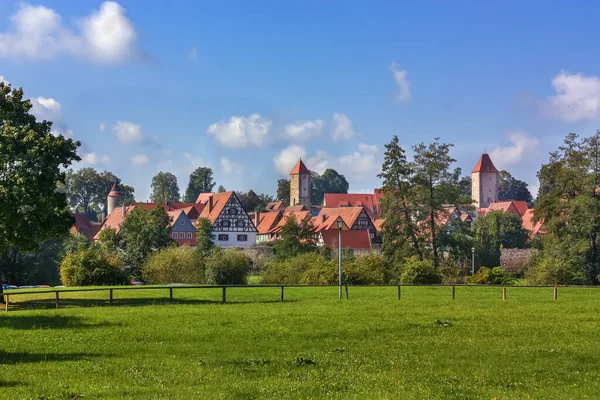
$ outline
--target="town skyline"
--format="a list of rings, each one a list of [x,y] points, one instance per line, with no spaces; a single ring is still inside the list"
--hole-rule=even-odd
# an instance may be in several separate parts
[[[37,117],[54,121],[54,131],[82,141],[79,166],[112,171],[124,181],[135,185],[138,199],[149,199],[151,178],[159,171],[173,172],[184,187],[192,170],[203,165],[214,169],[215,181],[229,189],[275,193],[277,179],[285,177],[299,157],[316,173],[331,167],[348,178],[351,192],[365,192],[381,185],[377,178],[385,144],[396,134],[405,148],[440,137],[443,142],[456,144],[451,153],[466,176],[479,156],[487,150],[497,167],[528,183],[532,195],[537,195],[537,171],[569,131],[590,136],[600,121],[600,82],[595,67],[598,56],[586,50],[594,46],[591,16],[599,10],[597,4],[576,4],[566,10],[558,4],[519,6],[518,16],[514,12],[517,2],[498,5],[471,3],[419,8],[389,4],[375,9],[358,3],[339,5],[305,2],[302,7],[284,3],[256,13],[245,3],[233,9],[215,4],[180,3],[188,11],[166,10],[137,1],[74,4],[52,0],[27,3],[11,1],[0,4],[0,79],[23,87]],[[37,22],[34,29],[23,29],[24,17]],[[111,36],[105,29],[111,23],[121,28]],[[343,13],[344,19],[315,18]],[[43,37],[53,38],[53,45],[44,45]],[[245,16],[254,15],[251,24]]]

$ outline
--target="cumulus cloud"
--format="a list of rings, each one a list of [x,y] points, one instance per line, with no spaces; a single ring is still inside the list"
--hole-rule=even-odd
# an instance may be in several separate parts
[[[107,166],[110,164],[111,160],[109,156],[105,154],[99,154],[92,152],[88,152],[83,154],[82,154],[80,163],[89,166]]]
[[[410,83],[407,79],[407,71],[400,69],[398,64],[396,62],[392,62],[390,69],[395,83],[398,89],[398,93],[396,96],[396,101],[401,102],[407,102],[411,101],[410,87]]]
[[[230,160],[226,157],[222,157],[220,161],[221,166],[224,171],[229,174],[239,174],[243,172],[243,168],[240,164]]]
[[[149,162],[149,158],[144,154],[136,154],[130,158],[130,162],[132,165],[137,167],[145,165]]]
[[[320,135],[323,131],[324,123],[322,120],[318,119],[313,121],[297,121],[287,125],[284,129],[284,132],[287,137],[293,140],[302,141],[310,139]]]
[[[141,126],[131,122],[123,121],[117,121],[113,127],[113,131],[116,132],[117,138],[121,144],[132,144],[139,143],[141,140],[143,135]]]
[[[275,166],[277,171],[283,176],[287,176],[293,168],[298,161],[300,159],[306,156],[306,151],[304,147],[295,144],[287,147],[283,149],[275,156],[274,161]]]
[[[333,130],[332,135],[334,141],[338,141],[343,139],[347,139],[351,138],[356,135],[356,132],[352,122],[345,114],[335,113],[332,115],[334,129]]]
[[[329,168],[332,162],[332,157],[327,153],[323,151],[317,151],[315,155],[307,159],[305,163],[306,163],[307,168],[320,174],[321,174],[328,168]]]
[[[374,178],[381,168],[381,160],[379,159],[378,148],[375,146],[362,143],[358,145],[358,150],[350,154],[340,157],[339,160],[340,168],[349,180],[353,178],[361,179],[368,178]]]
[[[255,113],[247,117],[237,116],[232,116],[229,121],[221,121],[210,125],[207,131],[208,134],[216,139],[224,146],[230,148],[241,148],[253,146],[260,147],[265,143],[270,131],[273,122]]]
[[[53,123],[51,133],[56,136],[61,135],[68,137],[74,137],[72,130],[68,129],[66,124],[63,118],[61,104],[56,100],[52,98],[44,98],[46,97],[39,97],[30,99],[32,107],[30,111],[39,121],[45,120]]]
[[[127,18],[125,8],[113,1],[106,1],[101,4],[99,9],[84,17],[79,20],[75,29],[65,25],[61,16],[55,10],[42,6],[34,6],[24,2],[19,4],[19,8],[10,18],[10,26],[7,32],[0,33],[0,57],[36,60],[43,60],[52,59],[65,54],[80,57],[99,63],[118,63],[140,56],[136,44],[138,35],[132,22]]]
[[[597,76],[585,76],[580,73],[576,74],[570,74],[563,71],[555,76],[552,80],[552,85],[556,91],[555,95],[550,97],[541,103],[542,113],[549,117],[571,122],[600,117],[600,78]]]
[[[530,156],[538,150],[539,143],[538,139],[527,135],[527,133],[523,131],[515,131],[507,135],[511,145],[494,149],[490,155],[494,162],[499,168],[503,168],[508,165],[516,164]]]

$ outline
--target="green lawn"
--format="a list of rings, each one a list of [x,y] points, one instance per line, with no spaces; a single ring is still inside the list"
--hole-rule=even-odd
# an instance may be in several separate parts
[[[61,309],[43,308],[43,297],[51,308],[53,295],[27,295],[8,312],[0,311],[0,399],[58,399],[82,396],[87,399],[251,399],[255,398],[312,399],[328,398],[343,399],[596,399],[600,397],[600,289],[560,289],[558,302],[552,300],[552,288],[508,288],[508,300],[501,300],[501,288],[456,287],[456,300],[451,300],[451,287],[414,287],[402,289],[402,299],[398,302],[396,288],[350,288],[350,300],[337,300],[337,288],[286,288],[286,303],[279,302],[280,288],[228,289],[228,304],[219,304],[221,290],[175,290],[175,304],[168,304],[168,290],[115,291],[115,307],[107,306],[107,292],[62,294]],[[29,308],[33,300],[38,308]]]

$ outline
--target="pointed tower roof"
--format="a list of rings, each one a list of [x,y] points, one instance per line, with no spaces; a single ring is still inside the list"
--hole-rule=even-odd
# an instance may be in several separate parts
[[[299,161],[290,173],[290,175],[308,174],[312,174],[311,173],[302,161],[301,158]]]
[[[108,195],[110,197],[121,197],[123,194],[119,185],[115,182],[111,188],[111,189]]]
[[[497,173],[498,171],[494,165],[491,159],[487,153],[483,153],[485,154],[482,154],[476,166],[475,167],[472,171],[472,173],[476,173],[480,172],[485,173]]]

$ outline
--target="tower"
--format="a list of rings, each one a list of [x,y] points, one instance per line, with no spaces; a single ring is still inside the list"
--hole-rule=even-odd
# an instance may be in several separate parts
[[[110,215],[114,209],[121,205],[124,199],[124,195],[119,186],[115,181],[107,197],[107,215]]]
[[[497,170],[488,154],[484,153],[481,156],[477,164],[472,172],[472,198],[474,206],[478,209],[481,208],[487,208],[491,202],[498,200],[498,170]]]
[[[310,209],[311,205],[311,194],[312,190],[311,173],[302,161],[300,159],[299,161],[290,173],[290,206],[299,205],[303,205]]]

